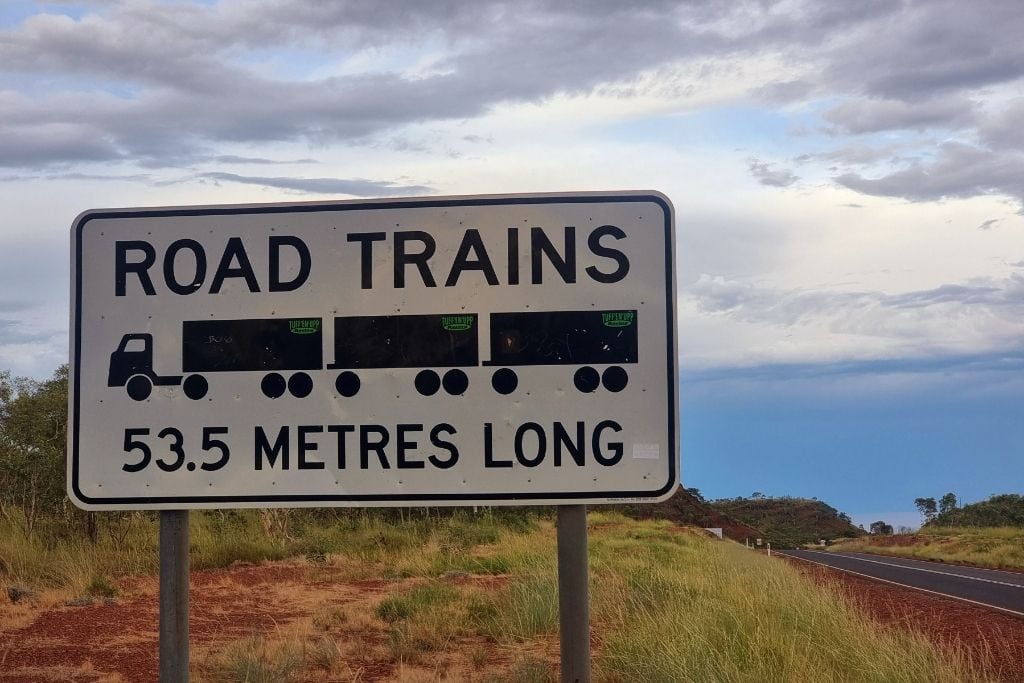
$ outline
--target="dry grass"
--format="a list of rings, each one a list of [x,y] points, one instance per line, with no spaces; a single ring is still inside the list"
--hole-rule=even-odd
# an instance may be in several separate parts
[[[1024,569],[1024,527],[926,527],[916,534],[851,539],[836,543],[831,549],[844,552],[863,552],[936,561],[959,563],[1002,569]]]
[[[32,623],[41,612],[49,610],[61,605],[70,598],[70,592],[59,590],[44,590],[37,593],[34,598],[11,603],[6,595],[0,596],[0,633],[12,631],[26,626]]]
[[[369,517],[342,527],[323,529],[295,544],[299,560],[269,567],[290,576],[261,588],[261,598],[298,617],[228,643],[196,644],[193,661],[194,680],[208,683],[347,680],[462,681],[529,683],[553,680],[557,670],[557,599],[553,524],[542,520],[519,526],[460,518],[390,524]],[[985,676],[957,651],[940,651],[919,635],[897,629],[880,629],[828,588],[816,587],[790,567],[732,544],[685,533],[668,523],[631,521],[616,514],[590,513],[591,599],[597,681],[885,681],[983,681]],[[215,589],[227,593],[249,590],[243,583],[226,580]],[[89,560],[82,588],[98,575]],[[207,528],[206,544],[220,532]],[[207,557],[223,557],[223,551],[207,551]]]
[[[597,536],[593,542],[595,559],[594,614],[602,635],[598,677],[607,681],[704,681],[871,681],[886,682],[937,681],[960,682],[986,679],[960,652],[941,652],[918,633],[882,629],[847,604],[833,589],[812,587],[790,567],[730,543],[712,542],[671,532],[665,525],[647,524],[606,536]]]

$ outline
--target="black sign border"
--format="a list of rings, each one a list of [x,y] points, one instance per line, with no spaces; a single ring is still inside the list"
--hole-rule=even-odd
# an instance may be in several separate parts
[[[71,486],[75,499],[89,506],[135,506],[139,509],[177,504],[302,503],[331,503],[416,502],[457,505],[488,501],[498,503],[527,504],[531,501],[572,501],[597,498],[613,498],[634,502],[665,495],[678,483],[677,470],[679,463],[677,443],[675,389],[678,378],[676,373],[673,258],[672,208],[663,196],[655,194],[588,194],[578,195],[501,196],[373,201],[347,201],[286,205],[277,204],[186,208],[107,210],[87,211],[78,218],[72,229],[75,241],[75,282],[73,360],[73,423],[71,465]],[[647,491],[617,491],[492,493],[323,495],[169,496],[95,498],[84,495],[79,486],[80,368],[81,344],[82,264],[83,233],[87,222],[100,219],[331,212],[362,210],[524,205],[613,203],[655,203],[664,211],[666,310],[668,389],[669,477],[665,485],[658,489]]]

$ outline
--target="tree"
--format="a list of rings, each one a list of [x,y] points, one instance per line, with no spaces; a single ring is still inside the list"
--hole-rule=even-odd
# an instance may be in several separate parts
[[[932,521],[935,517],[937,513],[937,507],[935,499],[931,497],[927,498],[916,498],[914,504],[922,515],[926,524]]]
[[[956,494],[949,492],[941,497],[938,503],[938,512],[943,515],[957,509],[958,505]]]
[[[32,533],[42,512],[59,512],[66,508],[65,477],[68,367],[63,365],[49,381],[37,382],[24,378],[13,378],[8,371],[0,373],[0,512],[10,520],[19,522],[27,535]]]
[[[689,488],[685,488],[686,493],[687,493],[698,501],[701,502],[705,502],[705,500],[699,489],[695,487],[691,487]]]
[[[893,527],[883,521],[877,521],[870,524],[870,533],[874,535],[893,535]]]

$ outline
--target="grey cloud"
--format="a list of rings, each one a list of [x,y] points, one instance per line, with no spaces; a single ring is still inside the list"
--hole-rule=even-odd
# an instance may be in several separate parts
[[[641,72],[685,57],[740,53],[748,49],[750,15],[758,17],[754,27],[772,19],[770,10],[754,2],[729,7],[712,1],[647,3],[641,8],[616,2],[576,4],[537,0],[524,3],[450,1],[441,3],[313,3],[284,0],[220,3],[212,7],[139,1],[100,10],[78,21],[54,15],[38,15],[0,34],[0,68],[11,73],[78,74],[131,91],[131,96],[51,96],[5,107],[0,97],[0,135],[6,137],[13,127],[79,123],[96,127],[100,134],[79,136],[94,141],[88,150],[23,152],[15,157],[23,166],[125,155],[148,166],[189,164],[209,142],[307,141],[316,145],[356,140],[415,122],[476,116],[503,102],[537,101],[559,93],[585,93],[610,83],[627,83]],[[366,73],[314,80],[267,78],[244,59],[250,51],[292,47],[343,55],[365,47],[419,46],[427,35],[436,38],[446,47],[432,74]],[[766,30],[764,41],[779,40]]]
[[[114,174],[103,174],[71,172],[65,173],[52,173],[45,176],[48,180],[85,180],[108,181],[125,181],[146,182],[150,181],[151,176],[144,174],[126,174],[122,175]]]
[[[775,169],[772,164],[754,159],[749,162],[749,170],[754,177],[763,185],[778,187],[787,187],[798,181],[800,178],[788,170],[784,169]]]
[[[990,148],[1000,150],[1012,149],[1024,151],[1024,107],[1024,98],[1013,101],[1006,109],[990,115],[979,125],[979,132],[982,139]]]
[[[896,308],[920,308],[947,303],[954,303],[966,305],[1017,305],[1024,304],[1024,300],[1021,296],[1024,292],[1024,280],[1019,276],[1013,276],[998,286],[986,285],[962,285],[948,284],[927,290],[922,290],[896,295],[877,295],[878,302],[886,306]]]
[[[316,194],[345,194],[359,197],[405,195],[431,192],[432,188],[421,185],[409,185],[390,182],[359,179],[266,177],[245,176],[229,173],[215,172],[197,174],[199,178],[256,185]]]
[[[69,122],[16,126],[5,126],[0,115],[0,167],[18,167],[42,165],[57,162],[89,162],[119,160],[122,156],[120,149],[102,130]]]
[[[248,157],[232,155],[217,155],[209,159],[210,161],[227,164],[254,165],[287,165],[310,164],[315,164],[319,163],[316,159],[306,158],[291,160],[277,160],[258,157]]]
[[[770,363],[749,367],[719,367],[711,369],[684,371],[684,379],[688,382],[712,382],[734,380],[772,380],[817,379],[840,376],[945,373],[961,372],[974,374],[986,372],[1019,373],[1024,370],[1024,350],[1016,348],[969,354],[929,354],[912,358],[881,358],[857,360],[846,360],[817,363]]]
[[[762,98],[770,102],[779,103],[787,103],[804,99],[812,95],[814,90],[814,85],[806,81],[796,80],[777,82],[769,83],[756,89],[756,93]]]
[[[916,162],[902,169],[878,178],[866,178],[856,173],[842,174],[834,179],[839,184],[864,194],[900,198],[915,202],[940,200],[946,198],[961,198],[998,193],[1013,197],[1019,202],[1024,202],[1024,154],[1013,152],[996,152],[960,143],[945,143],[940,149],[936,159]]]
[[[99,3],[81,20],[41,14],[0,33],[0,72],[21,76],[84,75],[95,88],[94,92],[39,95],[29,97],[0,92],[0,164],[35,168],[50,164],[125,159],[146,167],[195,165],[210,157],[209,148],[221,142],[303,141],[316,146],[367,140],[412,123],[475,117],[504,102],[537,102],[561,93],[683,93],[701,86],[675,76],[677,63],[774,55],[790,64],[814,64],[814,71],[801,79],[752,86],[754,100],[777,102],[805,101],[809,97],[849,99],[829,113],[835,126],[854,131],[969,125],[971,115],[967,90],[1020,76],[1024,13],[1012,10],[1012,3],[932,1],[834,3],[745,0],[733,3],[668,0],[632,5],[610,0],[589,3],[536,0],[515,3],[449,0],[433,3],[308,2],[304,0],[227,0],[211,5],[134,0],[122,3]],[[260,56],[279,48],[293,48],[341,60],[363,49],[387,49],[439,51],[428,74],[362,73],[326,78],[269,75],[259,69]],[[796,177],[764,168],[759,181],[784,186]],[[660,74],[651,86],[637,79],[644,72]],[[237,157],[220,163],[265,163],[254,158]],[[53,136],[63,126],[74,132]]]
[[[823,117],[843,132],[856,134],[905,129],[922,130],[930,128],[959,128],[972,122],[974,115],[974,103],[961,97],[912,103],[898,100],[865,99],[847,101],[825,112]]]
[[[852,90],[869,95],[912,102],[926,101],[941,93],[950,93],[1018,79],[1024,70],[1024,44],[1018,39],[1024,32],[1024,16],[1017,2],[994,0],[965,3],[955,0],[922,0],[917,2],[890,3],[892,10],[885,19],[870,22],[837,38],[837,45],[823,74],[825,80],[834,84],[847,83]]]
[[[693,298],[701,310],[710,313],[726,314],[734,318],[750,322],[768,322],[784,325],[796,325],[807,317],[852,306],[862,306],[871,300],[871,293],[849,292],[805,291],[801,290],[785,291],[761,288],[742,282],[702,274],[698,280],[686,289],[686,293]]]
[[[881,162],[894,163],[913,161],[916,157],[908,155],[916,149],[916,145],[904,142],[878,145],[859,143],[848,144],[825,152],[803,155],[804,158],[798,158],[797,161],[813,160],[821,160],[835,162],[842,165],[860,166],[873,164]]]
[[[33,304],[23,299],[16,299],[8,297],[0,297],[0,313],[19,313],[31,309]]]
[[[988,219],[980,224],[978,227],[979,230],[985,231],[990,229],[1000,222],[1000,219]]]
[[[864,313],[876,315],[879,322],[899,311],[918,311],[940,306],[985,307],[988,311],[1006,310],[1008,317],[1017,317],[1024,312],[1024,275],[1016,274],[1001,280],[985,280],[963,284],[948,284],[930,289],[894,294],[871,291],[786,290],[758,287],[752,284],[704,274],[684,292],[705,312],[725,315],[743,321],[792,326],[822,319],[844,319],[839,327],[869,329],[875,322],[859,317]]]
[[[62,337],[67,331],[46,331],[29,329],[22,323],[16,320],[0,319],[0,347],[9,345],[22,344],[31,344],[50,341],[55,337]]]

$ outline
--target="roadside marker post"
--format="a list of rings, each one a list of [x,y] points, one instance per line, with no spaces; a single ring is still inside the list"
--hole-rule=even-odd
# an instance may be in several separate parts
[[[160,683],[187,683],[189,679],[189,576],[190,570],[189,547],[189,512],[185,510],[165,510],[160,512],[159,547],[159,679]]]
[[[679,485],[675,210],[658,192],[626,191],[472,196],[211,206],[99,209],[83,212],[71,227],[71,315],[67,478],[70,501],[86,510],[160,510],[160,681],[188,681],[189,510],[226,508],[558,505],[558,562],[563,681],[590,681],[586,505],[655,503],[669,499]]]

